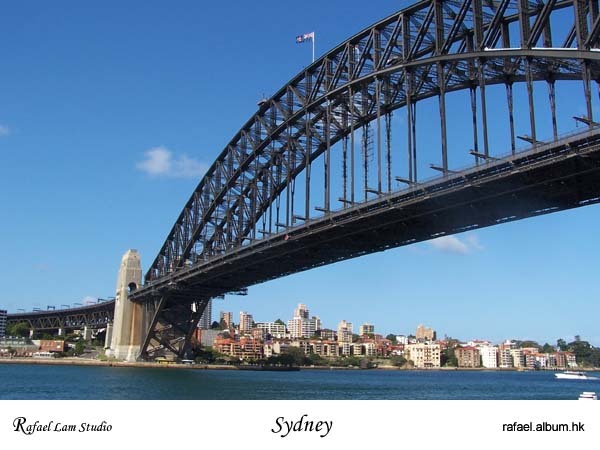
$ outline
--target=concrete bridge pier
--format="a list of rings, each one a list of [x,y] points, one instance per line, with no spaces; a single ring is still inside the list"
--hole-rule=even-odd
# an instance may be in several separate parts
[[[111,322],[112,323],[107,323],[105,337],[105,342],[104,347],[105,349],[109,349],[111,345],[113,330],[113,323]]]
[[[118,276],[116,289],[114,321],[112,325],[112,336],[110,342],[110,349],[105,353],[109,356],[128,361],[135,361],[139,355],[142,337],[142,305],[128,301],[128,294],[141,286],[142,282],[142,274],[140,257],[137,250],[128,250],[123,256]]]

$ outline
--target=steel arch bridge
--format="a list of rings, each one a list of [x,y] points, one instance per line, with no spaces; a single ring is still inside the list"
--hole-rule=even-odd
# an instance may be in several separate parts
[[[85,327],[96,329],[105,327],[114,320],[115,300],[101,300],[97,303],[79,307],[60,309],[55,309],[44,311],[24,312],[7,315],[7,324],[12,325],[20,323],[25,323],[30,330],[41,331],[46,331],[62,329],[77,329]]]
[[[256,113],[244,124],[219,155],[188,200],[147,273],[143,285],[128,296],[143,307],[142,358],[169,351],[183,357],[198,320],[210,298],[233,292],[243,293],[249,285],[353,257],[461,231],[595,203],[600,200],[600,129],[594,120],[592,84],[600,82],[600,18],[598,0],[426,0],[414,4],[356,34],[307,67],[270,98],[262,100]],[[570,112],[582,126],[577,133],[562,135],[566,114],[558,105],[562,89],[580,106]],[[501,128],[504,139],[493,138]],[[518,147],[519,141],[527,142],[525,150]]]

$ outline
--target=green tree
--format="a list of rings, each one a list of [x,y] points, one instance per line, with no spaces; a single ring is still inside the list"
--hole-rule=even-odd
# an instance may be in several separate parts
[[[394,345],[395,343],[396,345],[397,341],[396,335],[392,334],[388,334],[386,337],[386,339],[390,340]]]
[[[301,366],[305,364],[306,360],[305,354],[303,350],[299,347],[295,347],[289,346],[282,352],[281,357],[284,357],[285,362],[281,362],[285,365],[292,365]]]
[[[73,353],[76,356],[78,356],[84,353],[85,347],[85,345],[83,341],[81,340],[79,340],[75,345]]]
[[[553,353],[557,350],[554,347],[547,343],[545,343],[542,347],[541,351],[543,352],[541,353]]]
[[[6,333],[8,336],[23,337],[28,337],[30,333],[30,329],[26,322],[19,322],[21,323],[12,324],[6,327]]]
[[[327,360],[326,360],[320,356],[314,353],[310,353],[305,359],[306,364],[310,365],[321,366],[327,365]]]
[[[557,346],[560,351],[566,351],[568,348],[566,341],[563,339],[561,338],[557,340]]]
[[[282,320],[278,318],[279,319],[276,319],[274,323],[277,324],[281,325],[285,325],[285,324]]]
[[[220,323],[216,321],[213,321],[210,328],[214,330],[215,329],[220,329]]]

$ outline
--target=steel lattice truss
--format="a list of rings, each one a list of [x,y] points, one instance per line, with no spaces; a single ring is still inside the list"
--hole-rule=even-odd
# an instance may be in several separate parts
[[[598,202],[600,134],[592,114],[592,81],[600,81],[600,20],[598,0],[543,1],[513,0],[428,0],[414,4],[350,38],[305,69],[270,98],[259,103],[259,109],[226,146],[192,194],[147,273],[144,286],[130,295],[130,300],[143,303],[145,331],[141,357],[151,357],[168,350],[182,357],[209,298],[266,280],[329,263],[445,234]],[[473,124],[473,171],[459,174],[449,163],[446,95],[461,90],[473,114],[465,118]],[[439,154],[431,168],[442,173],[434,186],[426,183],[418,165],[425,149],[417,144],[416,120],[417,105],[436,98],[440,117],[432,118],[441,132]],[[577,119],[589,126],[590,134],[562,140],[558,137],[555,83],[570,80],[582,83],[581,102],[588,114]],[[487,86],[505,86],[506,96],[501,107],[508,108],[511,155],[501,160],[489,149],[487,109],[500,106],[488,103]],[[543,148],[536,132],[534,84],[547,84],[554,142]],[[406,113],[403,176],[393,174],[391,156],[391,115],[400,108]],[[517,136],[513,111],[513,85],[526,86],[528,135]],[[528,140],[534,146],[530,154],[516,153],[516,139]],[[341,172],[332,171],[332,158],[341,158]],[[313,167],[323,165],[322,179],[315,176]],[[406,184],[405,191],[393,188],[393,181]],[[315,190],[311,176],[322,184]]]
[[[598,47],[600,24],[597,1],[529,1],[437,0],[420,2],[378,23],[353,37],[324,56],[296,77],[265,103],[234,137],[215,161],[185,206],[146,276],[146,281],[151,281],[259,238],[257,223],[284,188],[332,145],[358,129],[400,107],[408,107],[425,98],[439,95],[442,106],[445,93],[462,89],[479,90],[483,96],[486,85],[503,83],[509,86],[516,82],[550,81],[571,79],[598,80],[598,54],[589,50]],[[564,42],[553,42],[550,24],[551,13],[566,8],[572,9],[570,29]],[[390,173],[378,176],[376,192],[390,191]],[[408,151],[414,154],[408,182],[416,182],[416,147]],[[288,210],[280,228],[292,226],[295,219]],[[443,148],[441,170],[448,171],[447,149]],[[511,48],[512,34],[518,33],[519,48]],[[349,197],[341,200],[348,206],[359,200]],[[332,208],[325,198],[323,209],[326,213]],[[302,219],[312,216],[307,206]],[[440,121],[445,122],[445,111],[442,107]],[[591,118],[591,105],[588,92],[587,104]],[[531,138],[536,138],[534,125]],[[488,152],[487,143],[481,154]]]
[[[26,323],[30,329],[38,330],[79,329],[84,327],[93,328],[103,328],[109,323],[113,323],[115,302],[114,300],[110,300],[88,306],[58,310],[52,310],[26,313],[8,314],[7,321],[9,324]]]

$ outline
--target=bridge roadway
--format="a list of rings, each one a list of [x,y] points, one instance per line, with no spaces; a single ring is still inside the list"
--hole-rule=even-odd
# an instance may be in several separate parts
[[[40,311],[10,314],[7,315],[7,324],[26,323],[30,329],[39,330],[76,329],[83,327],[94,328],[102,328],[114,320],[114,312],[115,300],[108,300],[97,303],[80,307],[55,310]]]
[[[362,255],[447,235],[600,202],[600,128],[594,127],[549,143],[537,145],[525,151],[440,177],[350,208],[327,214],[323,217],[229,251],[146,284],[128,297],[135,302],[146,302],[161,296],[167,296],[171,303],[185,303],[218,296],[272,279]]]

